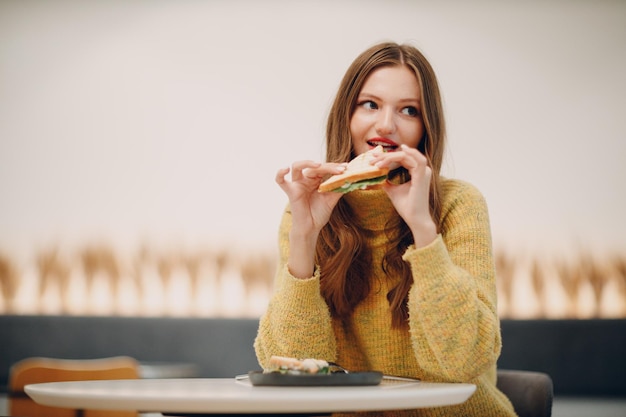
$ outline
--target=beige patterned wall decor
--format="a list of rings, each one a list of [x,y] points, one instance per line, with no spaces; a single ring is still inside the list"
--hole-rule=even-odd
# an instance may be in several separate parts
[[[258,317],[264,310],[271,291],[276,261],[275,253],[267,250],[245,251],[233,247],[195,250],[140,248],[134,253],[124,256],[108,245],[84,245],[73,250],[51,247],[37,251],[30,262],[21,262],[0,252],[0,314],[48,314],[93,315],[228,317]],[[504,318],[557,318],[626,317],[626,255],[611,253],[599,254],[582,250],[571,256],[539,256],[501,250],[496,252],[496,261],[500,316]]]

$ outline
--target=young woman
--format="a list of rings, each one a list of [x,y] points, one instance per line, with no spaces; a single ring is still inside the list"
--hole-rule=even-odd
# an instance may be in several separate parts
[[[437,79],[427,59],[413,46],[383,43],[366,50],[354,61],[343,78],[327,122],[326,162],[299,161],[277,173],[276,181],[290,199],[280,226],[280,262],[273,296],[261,320],[255,347],[260,364],[265,367],[272,355],[323,359],[336,362],[351,370],[379,370],[386,374],[415,377],[427,381],[475,383],[478,391],[463,405],[371,414],[390,416],[515,416],[512,405],[496,387],[496,363],[502,346],[496,306],[495,274],[488,211],[481,193],[467,182],[440,177],[445,141],[445,125]],[[404,168],[406,182],[386,182],[381,189],[355,191],[345,194],[317,191],[322,179],[345,170],[346,161],[381,144],[387,152],[378,153],[373,163],[381,167]]]

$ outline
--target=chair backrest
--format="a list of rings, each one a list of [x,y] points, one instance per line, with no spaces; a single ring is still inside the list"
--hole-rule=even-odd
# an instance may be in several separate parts
[[[139,378],[139,364],[135,359],[124,356],[113,357],[96,359],[62,359],[35,357],[23,359],[12,366],[9,373],[9,412],[10,416],[33,417],[137,417],[138,413],[134,411],[80,410],[52,407],[37,404],[24,393],[24,385],[36,383],[72,381],[114,379],[134,379]]]
[[[497,377],[497,387],[509,398],[513,405],[515,410],[519,417],[550,417],[552,412],[553,392],[553,385],[551,377],[547,373],[529,371],[515,370],[498,370]]]

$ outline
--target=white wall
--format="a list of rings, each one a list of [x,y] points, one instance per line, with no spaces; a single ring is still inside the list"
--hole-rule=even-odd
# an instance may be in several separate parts
[[[0,1],[0,249],[22,255],[51,242],[74,244],[102,238],[132,249],[145,240],[183,244],[230,242],[242,245],[274,244],[279,217],[286,200],[273,180],[275,171],[299,158],[322,159],[325,118],[333,95],[346,67],[360,51],[381,40],[409,41],[424,50],[439,74],[447,111],[450,144],[445,174],[469,180],[479,186],[488,199],[496,243],[524,248],[558,250],[577,244],[620,250],[626,249],[626,166],[626,1],[314,1],[181,1]]]

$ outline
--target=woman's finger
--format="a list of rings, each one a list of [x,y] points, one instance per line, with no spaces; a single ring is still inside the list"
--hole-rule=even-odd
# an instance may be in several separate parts
[[[284,184],[286,182],[285,177],[289,172],[291,168],[287,167],[286,168],[282,168],[277,171],[275,178],[275,182],[279,184],[280,185]]]
[[[410,171],[411,171],[421,166],[427,166],[427,160],[417,149],[411,148],[405,145],[401,145],[401,150],[399,151],[384,153],[374,160],[374,164],[378,167],[386,167],[391,169],[395,169],[400,165]]]
[[[319,162],[315,162],[310,160],[303,160],[301,161],[297,161],[292,164],[292,181],[300,181],[303,177],[303,170],[308,169],[319,167],[321,165]]]

